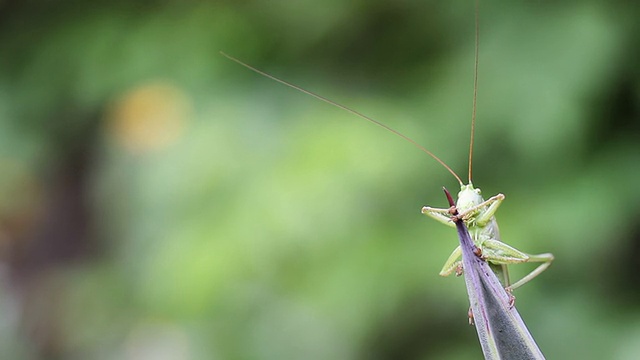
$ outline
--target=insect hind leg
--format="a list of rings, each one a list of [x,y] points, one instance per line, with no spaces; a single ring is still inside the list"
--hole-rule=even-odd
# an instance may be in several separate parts
[[[506,287],[506,291],[511,291],[525,284],[535,278],[549,267],[554,259],[554,256],[550,253],[543,253],[545,254],[530,255],[527,262],[531,262],[542,263],[528,274],[516,282]]]

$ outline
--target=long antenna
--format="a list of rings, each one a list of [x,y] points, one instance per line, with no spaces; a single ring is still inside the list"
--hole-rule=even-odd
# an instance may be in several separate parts
[[[468,176],[469,184],[473,183],[472,182],[472,163],[473,151],[474,139],[476,116],[477,103],[478,81],[478,74],[479,52],[479,0],[475,0],[475,49],[474,72],[474,81],[473,102],[471,130],[469,153]]]
[[[428,150],[409,137],[372,118],[331,100],[307,90],[275,77],[269,74],[255,68],[223,52],[219,52],[224,56],[229,59],[259,74],[275,81],[313,97],[333,106],[341,109],[381,127],[406,140],[433,158],[451,173],[462,186],[463,183],[457,174],[443,161]]]

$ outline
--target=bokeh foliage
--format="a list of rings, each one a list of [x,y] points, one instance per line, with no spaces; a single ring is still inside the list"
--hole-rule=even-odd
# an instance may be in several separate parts
[[[243,69],[219,55],[220,49],[269,72],[363,112],[416,139],[466,177],[473,71],[473,3],[437,1],[95,1],[4,1],[0,6],[0,221],[0,358],[18,359],[477,359],[481,354],[474,330],[466,324],[467,298],[462,280],[436,276],[457,241],[455,232],[424,217],[419,211],[422,205],[445,206],[440,186],[458,187],[452,177],[428,157],[390,133]],[[502,191],[507,197],[498,214],[503,240],[527,252],[553,252],[557,260],[547,272],[515,293],[519,310],[548,359],[636,359],[640,351],[640,226],[640,91],[638,6],[629,2],[569,1],[481,2],[480,84],[473,182],[489,196]],[[529,267],[523,265],[512,270],[523,275]]]

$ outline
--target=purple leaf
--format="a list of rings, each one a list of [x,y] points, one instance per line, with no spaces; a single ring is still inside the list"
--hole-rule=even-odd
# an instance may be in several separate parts
[[[464,276],[474,321],[485,359],[545,359],[543,355],[516,309],[513,303],[513,297],[505,290],[497,277],[486,262],[481,256],[479,249],[475,246],[463,221],[454,217],[462,251],[462,259]],[[452,209],[452,214],[457,215],[453,199],[448,191],[444,189]]]

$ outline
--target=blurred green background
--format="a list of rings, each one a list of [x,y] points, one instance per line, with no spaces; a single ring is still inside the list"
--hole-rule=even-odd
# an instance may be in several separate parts
[[[0,359],[477,359],[482,357],[475,330],[467,324],[468,301],[462,278],[441,278],[436,274],[457,243],[456,232],[420,214],[421,206],[446,206],[441,186],[457,189],[457,181],[433,160],[390,133],[240,67],[218,54],[221,49],[259,68],[363,112],[416,139],[465,177],[472,97],[474,30],[472,1],[131,1],[7,1],[0,5]],[[637,359],[640,355],[640,42],[639,6],[628,1],[481,1],[479,96],[473,183],[487,196],[502,192],[507,197],[498,214],[503,240],[528,253],[553,252],[557,259],[549,270],[515,293],[519,310],[548,359]],[[533,267],[526,264],[512,267],[521,276]]]

